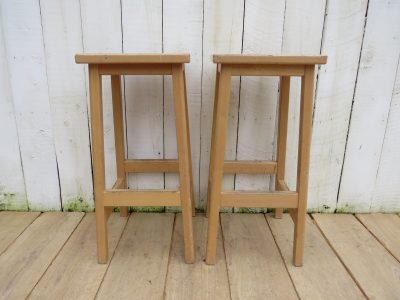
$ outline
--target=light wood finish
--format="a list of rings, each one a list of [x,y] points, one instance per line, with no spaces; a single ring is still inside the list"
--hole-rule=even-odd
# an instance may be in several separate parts
[[[98,263],[107,263],[108,259],[108,244],[106,218],[106,213],[103,201],[103,192],[105,189],[105,178],[104,143],[103,111],[102,94],[102,84],[101,77],[98,71],[98,65],[89,65],[89,76],[91,127],[92,150],[93,170],[94,192],[95,201],[96,221]]]
[[[149,173],[153,172],[157,173],[161,172],[170,173],[179,173],[179,165],[178,160],[170,159],[161,160],[155,159],[137,159],[135,160],[125,160],[124,164],[125,172],[141,173],[141,172],[145,173]]]
[[[49,212],[44,213],[33,222],[0,257],[1,272],[0,273],[0,294],[2,299],[25,299],[56,256],[58,252],[83,217],[84,213],[73,213]]]
[[[119,206],[117,205],[126,206],[161,206],[165,205],[170,206],[181,206],[180,191],[176,190],[137,190],[139,191],[120,189],[122,190],[106,190],[103,195],[103,200],[104,206]]]
[[[232,299],[298,299],[296,293],[286,269],[265,219],[263,214],[258,214],[254,215],[248,214],[221,214],[221,220],[226,256],[230,286]]]
[[[135,65],[129,64],[104,64],[99,66],[99,73],[103,75],[171,75],[172,73],[171,65],[161,64],[139,64]]]
[[[303,254],[305,217],[306,213],[310,148],[312,125],[313,99],[315,64],[326,64],[327,56],[277,56],[255,55],[213,55],[217,71],[214,106],[212,136],[210,157],[208,195],[207,199],[207,213],[209,221],[206,262],[213,265],[215,261],[218,216],[221,207],[271,207],[276,208],[276,218],[282,217],[282,208],[289,208],[290,214],[295,224],[293,249],[294,253],[294,265],[301,266]],[[231,77],[236,75],[245,76],[260,76],[281,75],[279,104],[277,154],[277,161],[225,161],[224,155],[227,124]],[[295,192],[289,191],[285,182],[286,148],[287,140],[290,87],[290,76],[301,76],[302,88],[300,103],[300,123],[299,130],[297,187]],[[276,174],[275,192],[243,191],[223,192],[221,179],[224,173],[271,174]]]
[[[40,214],[40,212],[12,212],[4,211],[0,213],[0,254],[6,250],[16,239],[20,235]]]
[[[209,212],[212,184],[213,184],[212,177],[212,173],[214,169],[214,155],[213,155],[215,148],[215,128],[217,112],[219,87],[220,73],[219,67],[217,66],[216,70],[215,83],[214,98],[213,111],[212,128],[211,137],[210,150],[209,171],[208,176],[207,197],[206,210],[206,214],[207,218],[209,216]]]
[[[306,220],[305,249],[304,258],[304,265],[301,269],[292,265],[293,254],[292,250],[293,246],[292,238],[294,227],[289,214],[284,214],[281,220],[274,219],[269,213],[266,217],[275,240],[279,248],[291,278],[301,299],[330,299],[334,300],[339,299],[366,299],[354,281],[321,234],[316,226],[307,215]]]
[[[248,65],[241,65],[226,65],[232,67],[232,76],[291,76],[304,76],[304,66],[302,65],[261,65],[251,65],[250,69]]]
[[[400,293],[400,263],[390,254],[386,250],[352,214],[332,215],[314,214],[313,217],[326,238],[347,269],[365,293],[369,299],[395,299],[399,297]]]
[[[98,264],[96,251],[95,216],[93,213],[87,213],[68,241],[61,250],[57,257],[35,287],[28,299],[94,299],[99,287],[109,265]],[[110,253],[113,254],[127,221],[127,218],[121,218],[115,213],[109,218],[108,227],[110,229],[109,244]]]
[[[277,152],[277,171],[275,181],[275,189],[280,191],[280,181],[284,181],[285,177],[286,155],[287,134],[288,124],[289,99],[290,95],[290,77],[281,77],[280,82],[279,108],[278,119],[278,129]],[[282,208],[275,208],[275,218],[282,218]]]
[[[392,214],[357,214],[356,216],[364,225],[380,242],[387,250],[389,252],[400,262],[400,217]]]
[[[113,257],[112,262],[101,285],[97,297],[99,299],[127,299],[131,298],[140,299],[162,299],[164,288],[164,284],[166,276],[174,221],[174,215],[166,213],[162,214],[155,214],[135,213],[130,216],[128,223]]]
[[[124,128],[123,107],[121,92],[121,79],[119,75],[111,75],[112,96],[113,110],[114,128],[115,150],[116,157],[117,177],[119,179],[124,179],[124,186],[120,186],[119,188],[127,188],[126,183],[126,174],[124,168],[125,153],[124,136]],[[127,216],[128,212],[128,207],[120,207],[120,212],[121,216]]]
[[[180,194],[182,210],[185,253],[185,259],[187,263],[192,263],[194,259],[193,231],[192,226],[192,206],[191,179],[192,181],[191,166],[190,139],[188,123],[188,116],[186,106],[185,86],[184,78],[183,65],[173,65],[172,69],[173,71],[172,77],[174,105],[176,120],[176,132],[178,148],[179,171],[180,181]]]
[[[308,184],[309,168],[310,147],[311,139],[312,118],[313,108],[314,76],[315,66],[309,64],[305,69],[305,75],[302,79],[302,83],[300,107],[299,143],[298,150],[297,184],[297,192],[299,193],[298,208],[295,210],[296,220],[294,232],[293,262],[295,266],[302,266],[304,249],[304,240],[305,220],[307,205]]]
[[[184,67],[183,70],[184,90],[185,101],[184,102],[185,106],[186,120],[186,128],[188,128],[187,132],[186,130],[187,135],[188,147],[187,145],[189,156],[189,166],[190,182],[190,194],[192,210],[192,215],[194,218],[195,214],[195,205],[194,190],[193,175],[192,168],[192,164],[191,153],[192,155],[191,149],[191,145],[189,129],[190,128],[189,121],[189,116],[188,105],[187,94],[186,79],[186,75]]]
[[[231,191],[227,192],[222,192],[220,197],[221,199],[221,206],[238,207],[279,207],[293,208],[297,207],[298,199],[298,194],[295,192],[280,191],[274,192],[260,192],[238,191]]]
[[[182,206],[185,255],[186,262],[191,263],[194,259],[192,218],[195,214],[194,199],[194,188],[192,176],[192,168],[186,86],[184,63],[189,62],[190,58],[189,54],[76,54],[76,63],[89,63],[90,104],[93,160],[94,191],[96,210],[96,218],[98,258],[98,263],[108,263],[107,221],[114,207],[120,206],[121,216],[127,216],[129,206]],[[141,159],[137,160],[126,159],[125,148],[124,119],[121,92],[121,78],[123,74],[138,75],[171,74],[172,78],[178,151],[178,160]],[[102,78],[103,74],[111,74],[112,99],[117,175],[117,179],[112,189],[106,189],[105,182],[104,134],[102,92]],[[159,173],[172,172],[180,173],[180,190],[143,190],[139,189],[127,190],[127,176],[128,172],[137,173],[145,172],[150,173],[155,172]]]
[[[206,259],[206,264],[215,264],[216,260],[216,248],[217,234],[219,222],[220,198],[222,183],[226,131],[228,118],[228,112],[230,93],[230,83],[231,81],[230,68],[222,68],[219,77],[218,93],[216,96],[217,100],[216,111],[214,117],[215,125],[212,140],[211,162],[212,166],[210,173],[210,180],[212,184],[209,191],[209,203],[208,214],[209,218]]]
[[[207,229],[207,220],[204,215],[198,215],[193,221],[196,257],[194,264],[184,264],[182,259],[183,251],[181,246],[183,238],[182,225],[182,214],[177,214],[175,223],[167,277],[166,281],[165,296],[166,299],[180,299],[184,300],[189,299],[230,299],[229,285],[221,233],[219,226],[219,237],[217,241],[217,262],[215,266],[207,266],[203,261],[206,249]]]
[[[272,174],[276,173],[277,167],[277,163],[273,161],[225,161],[223,165],[223,170],[224,174],[233,174],[237,173],[248,174]]]
[[[290,65],[307,65],[326,64],[327,60],[327,56],[322,56],[318,55],[314,56],[279,56],[265,55],[261,55],[245,54],[247,55],[239,54],[213,54],[213,62],[220,64],[257,64]]]
[[[127,53],[121,54],[111,54],[109,53],[105,54],[100,53],[96,54],[76,54],[75,59],[76,63],[85,64],[157,64],[161,63],[166,64],[181,64],[190,62],[190,54],[182,54],[166,53],[162,54],[158,53],[152,54],[148,53],[138,54],[140,53],[131,54]]]

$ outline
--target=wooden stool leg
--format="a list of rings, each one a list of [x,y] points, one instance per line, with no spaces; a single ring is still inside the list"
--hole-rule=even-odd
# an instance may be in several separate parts
[[[185,106],[184,83],[183,65],[177,64],[172,67],[173,94],[176,122],[176,126],[178,150],[180,184],[180,193],[182,209],[185,255],[185,261],[188,263],[194,263],[194,258],[193,230],[192,219],[192,205],[190,192],[191,178],[189,136],[188,120],[187,111]]]
[[[119,75],[112,75],[111,78],[112,93],[113,113],[114,129],[115,147],[117,174],[117,179],[123,179],[123,186],[116,187],[126,189],[126,174],[124,170],[125,151],[124,146],[124,140],[123,117],[123,113],[121,91],[121,79]],[[128,214],[128,207],[120,207],[120,215],[125,218]]]
[[[98,65],[89,65],[89,72],[90,101],[91,117],[92,144],[93,166],[94,190],[95,202],[96,226],[98,263],[107,263],[108,259],[108,247],[107,228],[105,212],[105,208],[103,204],[103,193],[105,189],[104,141],[103,120],[102,95],[101,76],[98,70]]]
[[[213,150],[214,152],[214,147],[215,141],[214,143],[215,135],[215,126],[217,113],[218,95],[219,78],[220,76],[218,68],[218,64],[216,70],[215,89],[215,93],[213,111],[212,131],[211,138],[210,157],[209,166],[208,187],[207,195],[206,214],[207,218],[209,215],[209,210],[211,193],[212,179],[213,161],[214,157]]]
[[[308,180],[309,170],[310,142],[311,142],[312,122],[313,97],[314,83],[314,65],[305,66],[305,73],[303,78],[302,76],[302,85],[300,113],[300,126],[299,139],[298,160],[297,183],[297,189],[299,196],[298,208],[295,210],[296,220],[294,231],[293,260],[295,266],[302,266],[303,261],[304,243],[304,238],[305,222],[307,203]]]
[[[187,138],[189,142],[188,144],[189,148],[189,157],[190,177],[190,193],[192,209],[192,216],[195,217],[195,207],[194,188],[193,179],[192,164],[191,153],[190,132],[189,116],[188,109],[187,93],[186,82],[186,74],[184,70],[183,69],[184,83],[184,90],[185,100],[186,120],[186,125],[188,129],[187,132]]]
[[[280,79],[280,91],[279,104],[278,127],[278,134],[277,157],[277,171],[275,181],[275,191],[278,187],[279,180],[284,180],[285,174],[286,148],[287,138],[288,116],[289,103],[290,87],[290,76],[282,76]],[[275,208],[275,218],[282,218],[282,208]]]
[[[230,92],[231,76],[231,69],[228,67],[222,67],[219,80],[217,109],[218,115],[215,116],[215,124],[213,142],[214,149],[211,153],[212,167],[211,172],[212,184],[210,190],[210,198],[208,230],[206,261],[207,264],[215,264],[216,260],[216,252],[217,236],[219,221],[220,200],[221,194],[223,170],[225,146],[226,140],[226,133],[228,121],[228,116]]]

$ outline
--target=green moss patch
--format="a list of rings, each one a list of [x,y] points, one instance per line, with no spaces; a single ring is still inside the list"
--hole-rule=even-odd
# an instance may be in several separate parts
[[[89,202],[82,197],[81,196],[65,201],[63,204],[63,211],[74,212],[90,212],[94,210],[94,209],[93,205],[88,203]]]

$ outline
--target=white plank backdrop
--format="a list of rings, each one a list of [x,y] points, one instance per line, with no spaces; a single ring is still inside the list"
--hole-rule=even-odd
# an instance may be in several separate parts
[[[215,74],[215,66],[210,59],[213,53],[307,54],[328,54],[328,64],[319,68],[316,77],[308,207],[310,211],[333,212],[400,212],[400,0],[340,0],[336,1],[254,0],[152,0],[148,1],[66,0],[0,0],[0,210],[93,210],[93,198],[88,100],[87,69],[74,63],[74,54],[80,52],[190,52],[191,60],[186,69],[196,207],[202,211],[206,200]],[[132,158],[173,158],[177,156],[171,82],[169,76],[139,77],[126,76],[123,81],[127,157]],[[276,147],[276,116],[279,87],[277,78],[237,77],[232,81],[226,159],[274,159]],[[299,110],[299,79],[292,79],[286,179],[291,188],[295,188]],[[111,185],[115,178],[114,143],[109,78],[104,78],[106,167],[107,186]],[[224,177],[224,189],[267,190],[273,188],[273,177],[238,175]],[[141,174],[129,176],[129,188],[172,188],[178,185],[177,175]]]

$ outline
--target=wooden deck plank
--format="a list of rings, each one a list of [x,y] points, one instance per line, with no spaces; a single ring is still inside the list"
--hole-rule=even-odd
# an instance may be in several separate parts
[[[305,239],[304,262],[303,267],[295,267],[293,264],[293,223],[289,214],[284,214],[282,219],[276,219],[271,215],[267,215],[267,220],[271,228],[272,233],[284,259],[286,266],[301,299],[366,299],[351,277],[310,218],[307,216],[306,223]]]
[[[131,215],[123,235],[116,250],[97,296],[98,299],[128,299],[132,298],[139,299],[161,299],[163,296],[173,229],[174,218],[174,214],[164,213],[160,214],[136,213]]]
[[[400,262],[400,219],[397,215],[391,214],[357,214],[356,216],[364,225],[393,256]]]
[[[40,212],[18,212],[4,211],[0,213],[0,254],[5,251],[8,247],[40,214]]]
[[[196,216],[193,220],[195,244],[195,264],[185,264],[183,258],[183,243],[182,216],[178,213],[176,220],[167,277],[165,295],[167,299],[230,299],[230,295],[226,264],[222,241],[221,232],[219,232],[217,243],[217,263],[212,266],[204,264],[207,235],[207,218],[201,214]]]
[[[270,231],[263,214],[221,214],[222,231],[223,233],[230,286],[232,299],[298,299],[294,288]]]
[[[108,266],[109,265],[97,263],[96,241],[95,226],[95,217],[94,213],[88,213],[84,218],[63,248],[30,295],[29,299],[94,299]],[[109,249],[110,257],[112,257],[128,218],[118,216],[120,215],[115,213],[110,216],[108,223],[109,239]]]
[[[326,215],[324,214],[314,214],[313,216],[317,224],[329,242],[331,246],[339,256],[342,261],[363,290],[367,297],[373,299],[398,299],[400,292],[400,264],[367,230],[353,215],[345,214]]]
[[[1,268],[0,277],[0,294],[2,299],[22,299],[26,297],[46,270],[82,218],[85,213],[75,213],[47,212],[38,217],[15,241],[0,257],[0,264]]]

